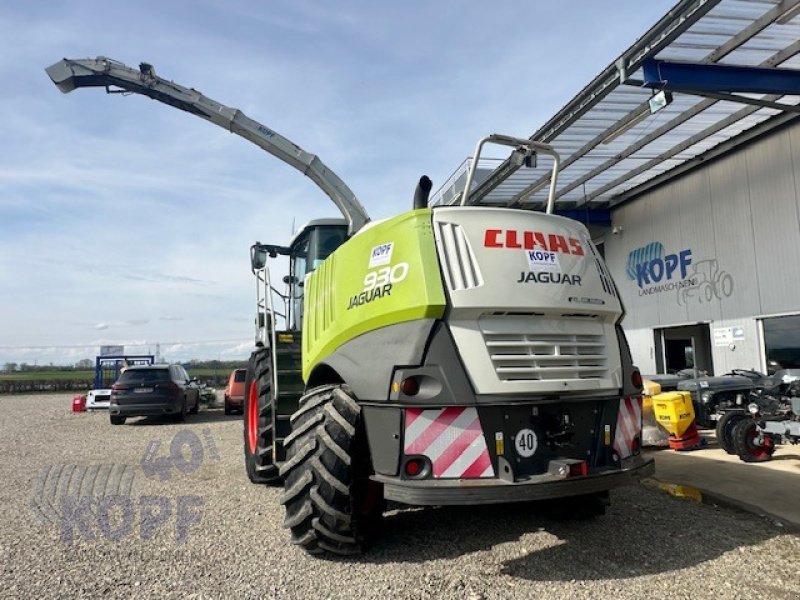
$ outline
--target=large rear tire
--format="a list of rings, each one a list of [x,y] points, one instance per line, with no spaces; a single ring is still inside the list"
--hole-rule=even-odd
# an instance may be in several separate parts
[[[717,422],[716,429],[716,434],[717,440],[721,448],[728,454],[733,455],[737,454],[733,441],[733,430],[737,423],[748,417],[744,412],[738,411],[726,411],[721,416]]]
[[[285,490],[281,500],[286,512],[284,526],[291,530],[291,541],[311,554],[330,553],[340,555],[360,554],[379,528],[384,506],[382,486],[369,479],[370,467],[368,446],[360,418],[360,407],[345,385],[322,385],[309,391],[300,400],[300,407],[291,418],[292,432],[284,441],[288,459],[281,465],[281,474],[285,480]]]
[[[271,484],[281,481],[278,469],[273,462],[273,415],[274,398],[272,382],[272,359],[270,349],[263,346],[252,353],[249,361],[245,383],[245,395],[243,405],[244,419],[244,460],[247,476],[253,484]]]
[[[732,436],[733,441],[736,453],[743,462],[763,462],[771,460],[776,448],[775,447],[772,437],[768,435],[763,435],[763,443],[758,443],[758,431],[756,426],[756,422],[752,419],[748,418],[740,421],[734,426]]]

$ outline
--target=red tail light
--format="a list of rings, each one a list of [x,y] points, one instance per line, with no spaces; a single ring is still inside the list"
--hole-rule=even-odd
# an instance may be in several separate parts
[[[585,461],[578,463],[574,463],[569,465],[569,477],[584,476],[588,476],[588,463]]]
[[[407,462],[405,466],[405,471],[408,476],[413,477],[417,475],[422,471],[423,467],[422,462],[418,459],[412,459]]]
[[[115,391],[122,391],[130,389],[130,386],[125,384],[116,383],[114,384],[113,384],[111,388],[112,392]]]
[[[432,466],[428,458],[415,456],[407,458],[402,467],[406,477],[416,479],[423,479],[429,477],[431,473]]]
[[[643,384],[643,380],[641,374],[638,369],[633,371],[631,378],[631,381],[634,387],[641,388]]]
[[[407,396],[415,396],[419,391],[419,383],[414,377],[404,379],[401,383],[401,389],[403,394]]]

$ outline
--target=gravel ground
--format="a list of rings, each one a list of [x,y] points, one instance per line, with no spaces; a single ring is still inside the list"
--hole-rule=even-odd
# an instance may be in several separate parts
[[[277,489],[247,483],[241,460],[241,417],[225,417],[220,410],[205,410],[181,424],[139,418],[112,428],[105,413],[70,413],[70,395],[0,396],[0,598],[122,597],[189,598],[457,598],[461,599],[518,598],[799,598],[800,538],[771,522],[746,514],[680,500],[638,485],[612,492],[612,505],[605,517],[589,522],[559,522],[531,505],[468,508],[394,509],[388,513],[382,537],[368,554],[354,559],[314,559],[289,544]],[[81,511],[79,497],[103,496],[91,512]],[[160,459],[182,443],[184,448],[174,465]],[[151,477],[146,476],[141,461],[149,450],[153,459]],[[171,510],[159,523],[154,505]],[[191,444],[201,446],[203,456],[190,457]],[[74,507],[83,520],[68,515]],[[181,543],[178,522],[187,539]]]

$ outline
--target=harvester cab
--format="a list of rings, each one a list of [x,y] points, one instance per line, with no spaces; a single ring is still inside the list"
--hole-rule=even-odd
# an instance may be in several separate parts
[[[282,499],[292,540],[310,553],[350,554],[361,551],[374,533],[386,499],[413,505],[485,504],[560,498],[574,499],[579,512],[601,514],[610,489],[653,473],[653,462],[641,455],[641,377],[633,362],[620,324],[624,311],[615,286],[584,225],[553,213],[559,163],[558,154],[546,143],[494,134],[479,141],[463,186],[449,204],[428,207],[429,179],[421,178],[410,210],[373,224],[351,190],[317,158],[265,126],[193,90],[157,77],[152,66],[144,63],[138,71],[106,58],[60,61],[46,71],[64,93],[81,86],[110,87],[145,95],[206,119],[250,141],[309,176],[342,212],[343,220],[310,222],[287,246],[253,245],[250,262],[257,280],[256,347],[250,358],[246,383],[243,436],[246,473],[254,483],[284,483]],[[491,201],[491,191],[517,170],[536,166],[539,155],[553,162],[541,185],[550,187],[544,211],[522,210],[516,200],[502,207]],[[509,158],[487,176],[476,176],[481,153],[487,142],[512,147]],[[283,293],[274,286],[269,273],[270,257],[288,256],[290,267]]]

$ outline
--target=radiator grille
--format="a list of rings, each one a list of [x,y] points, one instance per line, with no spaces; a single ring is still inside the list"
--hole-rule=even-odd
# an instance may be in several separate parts
[[[469,289],[481,286],[484,282],[473,251],[467,238],[461,226],[457,224],[444,222],[436,222],[440,260],[442,271],[448,288],[452,291],[457,291]]]
[[[494,331],[490,324],[481,322],[481,328],[487,349],[497,376],[502,381],[528,381],[582,379],[600,379],[609,377],[606,342],[604,335],[599,334],[545,333],[514,333]]]

